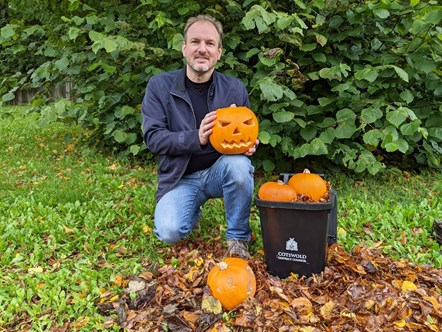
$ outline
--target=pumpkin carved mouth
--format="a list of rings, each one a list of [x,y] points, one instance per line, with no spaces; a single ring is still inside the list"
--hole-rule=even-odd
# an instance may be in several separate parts
[[[239,142],[233,141],[224,141],[220,143],[223,149],[240,149],[245,148],[249,149],[254,143],[255,142],[250,140],[250,139],[248,140],[240,140]]]

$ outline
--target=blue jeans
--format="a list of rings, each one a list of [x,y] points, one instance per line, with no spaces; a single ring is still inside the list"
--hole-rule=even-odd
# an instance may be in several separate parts
[[[154,231],[160,240],[169,244],[173,244],[186,237],[192,230],[202,213],[201,207],[210,198],[224,198],[225,215],[227,222],[226,239],[235,239],[249,241],[251,236],[249,221],[251,204],[254,187],[253,173],[254,169],[248,157],[243,155],[222,155],[210,168],[185,175],[174,188],[163,196],[159,201],[155,210],[155,226]]]

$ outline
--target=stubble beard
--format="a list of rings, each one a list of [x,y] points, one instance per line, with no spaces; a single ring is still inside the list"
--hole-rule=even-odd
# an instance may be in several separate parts
[[[208,65],[199,65],[191,64],[189,65],[194,72],[198,74],[204,74],[210,71],[213,67]]]

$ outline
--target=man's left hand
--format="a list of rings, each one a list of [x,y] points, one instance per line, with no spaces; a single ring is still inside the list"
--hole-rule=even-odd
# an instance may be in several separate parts
[[[255,142],[255,143],[248,151],[243,154],[247,156],[252,156],[256,151],[259,144],[259,140],[257,139]]]

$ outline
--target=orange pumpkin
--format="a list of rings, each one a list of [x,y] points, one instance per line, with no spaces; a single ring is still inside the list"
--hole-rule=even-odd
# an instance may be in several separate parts
[[[249,297],[254,297],[256,290],[256,279],[252,270],[246,261],[237,257],[228,257],[213,267],[210,271],[208,275],[207,283],[211,290],[213,296],[219,300],[224,308],[231,311]]]
[[[285,183],[281,181],[273,182],[275,181],[269,181],[261,185],[258,192],[258,198],[262,200],[274,201],[287,202],[295,201],[297,197],[297,194],[294,188]]]
[[[288,184],[293,187],[297,194],[301,194],[310,197],[311,200],[315,202],[319,201],[327,192],[327,185],[323,178],[317,174],[312,173],[306,168],[303,173],[299,173],[295,174],[289,179]]]
[[[216,118],[214,127],[209,139],[213,147],[219,152],[225,154],[242,154],[246,152],[254,145],[258,135],[259,128],[257,119],[253,111],[246,107],[228,107],[226,108],[221,108],[216,111]]]

